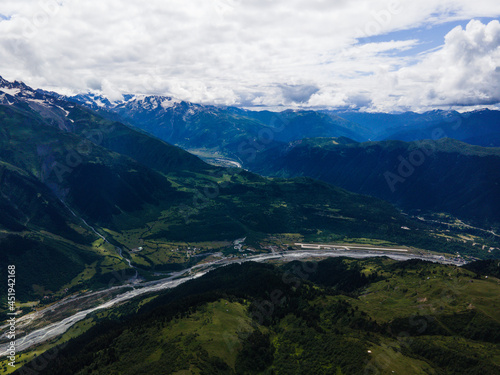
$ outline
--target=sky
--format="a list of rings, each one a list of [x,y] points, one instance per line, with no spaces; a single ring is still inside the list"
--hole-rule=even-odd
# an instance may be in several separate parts
[[[500,1],[494,0],[150,0],[146,2],[117,0],[1,0],[0,5],[0,76],[8,80],[20,80],[33,87],[51,90],[69,95],[88,91],[101,92],[114,101],[129,93],[158,94],[199,103],[261,108],[349,108],[370,111],[396,112],[410,110],[500,108]]]

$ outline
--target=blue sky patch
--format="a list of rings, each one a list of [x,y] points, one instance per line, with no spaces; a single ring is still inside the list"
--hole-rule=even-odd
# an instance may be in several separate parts
[[[361,45],[371,43],[377,43],[393,41],[410,40],[418,39],[419,40],[418,44],[406,50],[391,50],[390,54],[395,56],[406,57],[415,56],[438,48],[443,45],[445,36],[454,28],[458,26],[465,28],[470,21],[471,20],[460,20],[434,25],[428,25],[410,29],[392,32],[385,34],[372,36],[358,39],[358,44]],[[479,17],[475,20],[479,20],[484,23],[487,23],[496,18]]]

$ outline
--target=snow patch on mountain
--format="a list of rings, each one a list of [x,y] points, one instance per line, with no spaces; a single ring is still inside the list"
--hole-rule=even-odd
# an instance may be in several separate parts
[[[0,87],[0,90],[9,95],[14,96],[18,95],[21,91],[19,88],[12,88],[4,87]]]

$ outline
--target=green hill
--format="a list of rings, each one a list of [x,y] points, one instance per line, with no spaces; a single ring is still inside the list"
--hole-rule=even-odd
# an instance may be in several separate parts
[[[285,177],[306,176],[318,179],[358,193],[371,195],[393,203],[407,210],[420,210],[432,212],[443,212],[467,219],[490,225],[500,222],[500,201],[499,197],[500,169],[500,149],[473,146],[447,138],[434,141],[429,140],[418,142],[387,141],[358,143],[344,138],[316,138],[295,142],[264,151],[257,156],[255,161],[246,165],[253,171],[267,175]]]
[[[122,374],[359,374],[373,373],[436,374],[497,374],[500,369],[500,292],[497,278],[485,279],[466,269],[418,261],[396,262],[383,258],[358,261],[346,258],[333,258],[318,262],[293,262],[278,266],[250,263],[224,267],[146,301],[133,301],[108,313],[94,315],[68,333],[68,337],[79,333],[78,337],[47,353],[58,353],[37,370],[42,375]],[[14,374],[28,373],[44,360],[43,348],[38,350],[38,357]]]

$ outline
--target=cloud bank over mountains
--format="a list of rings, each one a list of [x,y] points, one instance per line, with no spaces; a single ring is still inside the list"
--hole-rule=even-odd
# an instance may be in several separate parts
[[[390,74],[391,84],[385,92],[387,97],[391,91],[398,92],[403,91],[403,95],[394,98],[392,102],[387,102],[383,93],[378,99],[377,105],[390,107],[394,105],[411,108],[415,102],[427,106],[467,106],[497,104],[500,100],[500,22],[492,21],[485,25],[479,21],[473,20],[467,24],[466,28],[456,27],[446,35],[444,46],[439,50],[425,56],[415,65],[402,68]],[[419,90],[414,90],[415,85]]]
[[[9,80],[18,79],[30,85],[67,93],[98,90],[116,100],[124,93],[164,94],[195,102],[247,106],[288,106],[351,107],[383,111],[486,105],[497,105],[500,101],[500,23],[493,19],[500,16],[500,3],[495,0],[423,0],[419,2],[376,0],[333,1],[319,0],[215,0],[124,2],[116,0],[99,1],[53,0],[4,0],[0,5],[0,74]],[[451,27],[447,35],[434,35],[441,47],[421,51],[424,42],[419,38],[419,30],[462,20],[463,26]],[[398,31],[415,30],[414,37],[398,38]],[[384,41],[364,42],[367,37],[389,35]]]

